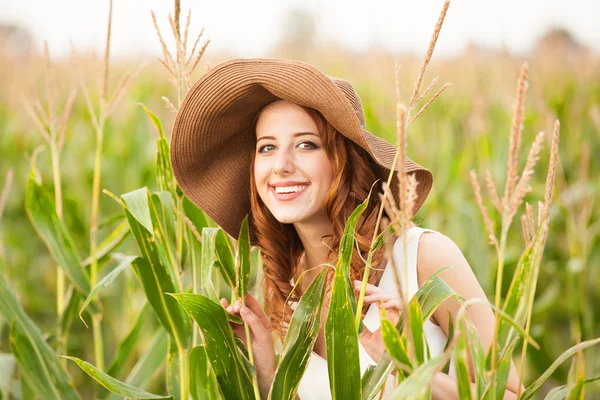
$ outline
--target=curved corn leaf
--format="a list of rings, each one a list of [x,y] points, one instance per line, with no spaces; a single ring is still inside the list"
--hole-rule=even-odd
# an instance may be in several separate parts
[[[523,394],[521,398],[523,400],[527,400],[533,396],[533,395],[561,364],[576,353],[600,343],[600,338],[596,338],[598,339],[594,339],[582,342],[570,348],[561,354],[543,374],[533,383],[529,386]]]
[[[93,365],[76,357],[68,356],[61,356],[75,362],[82,370],[108,390],[119,395],[136,399],[172,399],[172,396],[163,396],[150,393],[136,387],[120,381],[112,377],[98,369]]]
[[[236,277],[235,262],[233,256],[232,249],[224,231],[220,228],[216,231],[215,242],[215,250],[218,262],[214,264],[220,271],[223,277],[232,290],[236,287]]]
[[[567,385],[562,385],[554,388],[549,391],[544,399],[545,400],[563,400],[567,398],[570,394],[572,388]],[[581,382],[583,387],[588,384],[600,380],[600,375],[592,378],[586,379]]]
[[[158,260],[155,250],[150,252],[151,262],[144,258],[136,258],[132,264],[135,272],[143,287],[149,302],[152,306],[158,318],[167,331],[178,343],[181,348],[187,348],[191,342],[192,328],[189,320],[173,298],[164,293],[175,293],[175,287],[168,273],[162,264]],[[131,227],[135,234],[142,229],[138,227]],[[151,248],[152,242],[147,242],[147,248]]]
[[[226,399],[255,399],[250,375],[234,340],[234,335],[228,323],[225,310],[221,304],[217,304],[207,297],[197,294],[170,294],[199,326],[203,333],[206,352],[222,393]]]
[[[191,351],[189,356],[190,394],[194,400],[214,399],[217,400],[222,399],[217,380],[211,367],[204,346],[196,346]]]
[[[85,300],[79,311],[79,316],[83,321],[82,314],[86,307],[94,298],[97,293],[103,288],[112,284],[119,275],[123,271],[130,266],[133,261],[138,256],[128,256],[116,253],[112,255],[115,260],[119,261],[119,265],[115,268],[101,280],[98,283],[91,291]]]
[[[152,220],[150,213],[150,208],[148,200],[148,191],[147,187],[143,187],[122,195],[121,198],[127,209],[131,215],[140,225],[146,229],[149,234],[154,234],[154,230]],[[130,228],[131,226],[131,222],[128,217]]]
[[[385,231],[382,231],[377,237],[370,250],[372,253],[376,251],[382,246],[384,245],[385,241]],[[394,228],[394,224],[389,224],[387,228],[386,228],[388,232],[391,236],[397,233],[396,229]]]
[[[405,365],[410,369],[412,369],[412,364],[409,359],[406,347],[401,338],[400,334],[391,321],[383,317],[381,319],[381,334],[388,353],[391,357],[399,363]],[[382,313],[386,312],[382,307]]]
[[[362,395],[361,390],[361,378],[358,342],[358,335],[354,323],[354,315],[347,291],[348,279],[344,272],[344,267],[339,264],[336,268],[329,312],[326,320],[325,331],[327,354],[327,361],[331,394],[333,399],[360,399]]]
[[[63,222],[56,213],[54,202],[51,197],[42,186],[36,182],[34,173],[35,159],[32,162],[32,170],[30,173],[26,193],[26,209],[30,220],[34,228],[46,246],[53,257],[65,272],[71,281],[84,296],[87,296],[90,290],[90,285],[89,278],[85,270],[81,267],[79,253],[71,236]]]
[[[9,321],[14,321],[13,336],[15,340],[11,342],[11,347],[16,346],[12,351],[18,364],[22,374],[28,375],[27,385],[35,390],[37,383],[29,380],[40,380],[44,379],[52,385],[50,392],[59,395],[47,398],[69,399],[78,399],[79,395],[72,386],[71,380],[60,364],[56,354],[45,341],[38,327],[25,312],[13,293],[9,288],[2,273],[0,276],[0,313]],[[41,393],[36,393],[41,397]]]
[[[450,357],[450,352],[445,352],[429,360],[417,368],[405,379],[399,384],[393,393],[392,398],[393,400],[400,399],[404,400],[413,399],[420,399],[429,398],[428,394],[430,390],[430,382],[435,372],[440,370]]]
[[[204,228],[209,226],[208,223],[207,218],[203,211],[199,208],[185,196],[183,198],[183,209],[185,214],[190,220],[198,232],[202,232]]]
[[[248,290],[248,286],[250,275],[251,266],[250,261],[250,243],[248,227],[248,215],[246,215],[242,222],[239,235],[236,268],[237,272],[236,277],[236,290],[238,298],[244,298]]]
[[[167,356],[168,338],[167,332],[163,329],[159,329],[154,336],[148,349],[143,353],[142,357],[138,360],[125,380],[126,383],[139,388],[145,388],[151,381],[153,376],[160,372]],[[104,398],[107,400],[120,400],[123,398],[114,393],[110,393]]]
[[[280,356],[276,372],[269,395],[269,399],[294,399],[302,377],[305,371],[320,329],[320,318],[325,290],[325,275],[327,270],[324,268],[313,281],[298,303],[293,313]]]

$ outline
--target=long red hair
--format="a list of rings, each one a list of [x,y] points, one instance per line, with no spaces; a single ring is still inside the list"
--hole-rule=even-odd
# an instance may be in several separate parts
[[[373,185],[377,179],[375,162],[365,150],[341,134],[316,110],[305,106],[301,106],[316,123],[333,170],[334,180],[324,199],[323,205],[331,224],[333,233],[325,243],[331,249],[327,263],[336,264],[340,241],[343,235],[346,220],[354,210],[367,196],[373,186],[368,206],[357,223],[355,235],[362,257],[366,259],[371,243],[381,202],[377,194],[382,192],[381,181]],[[264,280],[263,285],[264,304],[275,334],[283,341],[293,312],[289,302],[297,302],[302,295],[301,285],[297,285],[292,294],[293,286],[291,280],[296,274],[299,261],[304,249],[293,224],[280,223],[261,200],[257,191],[254,174],[255,150],[253,150],[250,168],[251,208],[250,217],[263,261]],[[383,271],[380,265],[383,255],[383,246],[373,256],[368,283],[377,284]],[[351,280],[362,280],[365,266],[355,247],[351,262]],[[251,121],[251,134],[254,147],[256,146],[256,127],[260,110]],[[328,268],[326,284],[328,294],[331,290],[334,269]]]

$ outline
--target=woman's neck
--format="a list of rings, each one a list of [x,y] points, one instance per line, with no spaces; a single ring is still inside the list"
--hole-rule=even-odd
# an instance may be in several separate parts
[[[313,280],[324,267],[319,265],[327,262],[330,250],[326,243],[321,237],[332,235],[332,227],[326,217],[307,222],[295,223],[294,226],[302,243],[304,250],[304,254],[299,265],[297,272],[297,276],[308,270],[305,275],[303,287],[307,288]]]

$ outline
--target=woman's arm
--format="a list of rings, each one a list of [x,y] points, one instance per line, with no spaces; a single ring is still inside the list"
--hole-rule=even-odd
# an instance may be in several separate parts
[[[451,239],[444,235],[430,232],[424,232],[419,239],[419,246],[417,258],[417,272],[419,287],[437,270],[449,265],[453,267],[440,273],[440,277],[458,293],[466,299],[475,298],[487,298],[471,268],[460,249]],[[466,310],[480,336],[481,342],[487,354],[494,338],[495,320],[493,311],[488,304],[475,304]],[[432,383],[432,399],[445,399],[458,398],[456,379],[442,373],[437,373]],[[443,302],[434,313],[433,317],[437,323],[448,336],[449,324],[448,310],[455,319],[461,306],[459,302],[452,298]],[[519,377],[512,360],[504,399],[515,399],[518,387]],[[470,353],[468,357],[471,380],[475,380],[472,359]]]

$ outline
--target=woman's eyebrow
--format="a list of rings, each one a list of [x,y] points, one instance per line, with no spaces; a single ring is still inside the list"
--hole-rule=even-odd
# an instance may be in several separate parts
[[[298,132],[293,134],[293,137],[296,137],[308,135],[312,135],[318,137],[319,137],[318,135],[312,132]],[[263,136],[257,139],[257,144],[260,140],[265,139],[270,139],[274,140],[277,138],[273,136]]]

